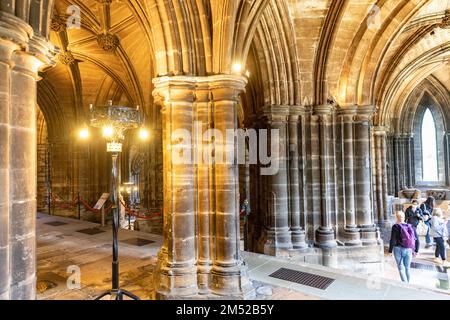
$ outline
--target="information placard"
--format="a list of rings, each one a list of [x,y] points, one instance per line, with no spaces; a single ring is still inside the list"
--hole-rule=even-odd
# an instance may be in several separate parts
[[[94,207],[94,209],[99,210],[100,210],[109,198],[109,193],[103,193],[102,195]]]

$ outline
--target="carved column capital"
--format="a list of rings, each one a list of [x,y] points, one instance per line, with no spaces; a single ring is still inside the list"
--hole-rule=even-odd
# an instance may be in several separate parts
[[[385,137],[387,136],[388,128],[384,126],[375,126],[372,128],[374,136],[380,136]]]
[[[335,111],[336,110],[335,106],[330,104],[325,104],[327,105],[318,105],[313,107],[313,114],[319,116],[327,116],[332,115]]]
[[[245,92],[246,85],[248,80],[244,77],[235,75],[214,75],[216,76],[204,77],[197,77],[197,82],[201,85],[204,81],[208,82],[209,86],[213,99],[217,101],[222,100],[237,101],[240,95]]]
[[[215,76],[199,77],[181,76],[163,77],[155,78],[153,81],[155,88],[153,94],[156,102],[172,101],[176,100],[183,101],[198,101],[202,102],[211,101],[237,101],[241,93],[244,92],[247,81],[244,77],[229,75],[217,75]]]
[[[367,106],[358,106],[356,109],[356,114],[354,120],[357,122],[370,122],[372,119],[377,109],[377,107],[375,106],[369,105]]]
[[[164,112],[164,109],[167,104],[173,102],[188,102],[193,103],[195,98],[194,90],[195,90],[195,77],[175,76],[173,77],[160,77],[153,80],[154,87],[153,95],[155,103],[163,107],[162,112]]]

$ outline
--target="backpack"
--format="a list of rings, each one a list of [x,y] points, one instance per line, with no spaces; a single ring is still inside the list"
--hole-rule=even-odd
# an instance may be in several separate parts
[[[413,250],[415,249],[415,233],[411,225],[405,224],[398,224],[398,225],[400,229],[400,242],[401,246],[405,248],[409,248]]]

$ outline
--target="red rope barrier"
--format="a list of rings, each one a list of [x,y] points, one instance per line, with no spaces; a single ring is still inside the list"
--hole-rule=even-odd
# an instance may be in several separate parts
[[[51,193],[51,197],[55,205],[56,205],[61,209],[74,209],[79,203],[83,205],[85,209],[91,212],[96,214],[100,214],[102,210],[100,209],[96,209],[89,204],[81,195],[78,202],[78,196],[75,196],[71,202],[66,202],[60,197],[57,194]],[[149,212],[144,213],[142,214],[132,209],[127,207],[125,203],[121,199],[120,202],[125,208],[127,214],[143,220],[150,220],[156,217],[161,216],[161,213],[157,212],[149,215]],[[113,208],[113,204],[111,204],[106,208],[104,210],[107,215]]]
[[[150,220],[156,217],[161,216],[161,213],[158,212],[150,215],[148,215],[148,212],[143,214],[141,214],[135,210],[132,209],[127,207],[125,203],[121,200],[120,199],[120,203],[125,207],[125,210],[127,214],[143,220]]]
[[[77,204],[78,204],[77,197],[74,198],[71,202],[67,202],[62,199],[63,198],[58,196],[58,195],[51,193],[51,197],[55,205],[59,207],[61,209],[66,210],[70,209],[74,209]]]
[[[87,210],[97,214],[101,213],[102,210],[100,209],[96,209],[91,206],[80,196],[80,200],[81,202]],[[105,213],[109,213],[113,207],[113,204],[110,205],[110,206],[104,209]]]

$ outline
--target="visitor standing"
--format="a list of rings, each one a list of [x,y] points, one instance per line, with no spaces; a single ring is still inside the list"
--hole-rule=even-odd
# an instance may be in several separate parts
[[[430,248],[433,244],[432,239],[430,235],[431,227],[431,221],[432,215],[435,205],[435,198],[431,196],[427,198],[427,199],[420,207],[421,211],[422,211],[424,223],[428,226],[428,231],[425,237],[426,243],[426,248]]]
[[[432,234],[434,239],[436,243],[435,257],[434,261],[439,264],[443,264],[445,266],[449,266],[449,264],[446,260],[446,253],[445,242],[448,237],[447,223],[443,218],[443,211],[439,208],[433,209],[433,215],[431,220]]]
[[[413,228],[415,235],[415,253],[418,253],[420,248],[420,243],[419,236],[417,232],[417,228],[421,220],[422,222],[423,220],[423,215],[422,211],[419,207],[419,204],[417,200],[413,200],[411,206],[406,210],[405,217],[405,222],[413,227]]]
[[[416,240],[415,237],[415,232],[412,226],[409,224],[404,223],[405,219],[405,215],[402,211],[398,211],[396,215],[396,224],[392,227],[390,243],[389,249],[389,253],[393,254],[395,258],[396,262],[400,275],[402,281],[409,283],[410,281],[410,269],[412,258],[414,254]]]

